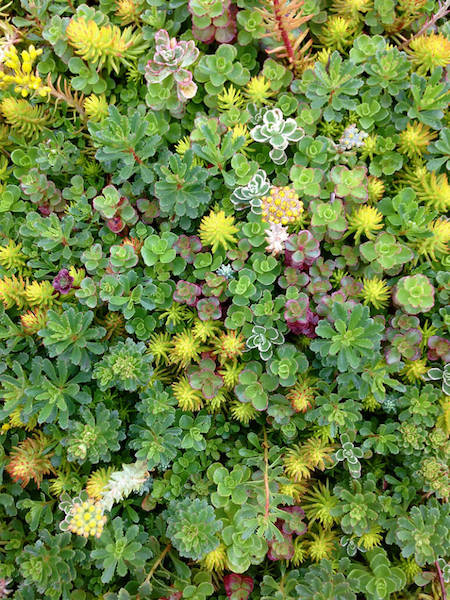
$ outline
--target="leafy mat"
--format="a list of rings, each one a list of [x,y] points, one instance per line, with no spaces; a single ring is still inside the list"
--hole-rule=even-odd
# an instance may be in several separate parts
[[[446,600],[450,583],[449,449],[450,418],[449,267],[449,191],[448,66],[450,55],[449,3],[428,0],[145,0],[11,0],[0,7],[0,425],[1,455],[0,598],[67,600]]]

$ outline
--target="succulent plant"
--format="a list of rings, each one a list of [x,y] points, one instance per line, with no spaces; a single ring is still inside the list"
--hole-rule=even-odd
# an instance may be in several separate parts
[[[95,2],[5,1],[0,10],[0,598],[64,600],[207,600],[214,597],[232,600],[409,600],[446,598],[450,576],[449,553],[450,315],[449,129],[448,125],[449,1],[426,0],[110,0]]]
[[[435,291],[433,286],[427,277],[421,274],[403,277],[397,282],[394,289],[393,298],[395,304],[403,309],[408,313],[414,315],[423,312],[428,312],[434,305],[434,295]]]
[[[285,150],[291,142],[299,141],[303,136],[303,131],[292,118],[284,119],[283,112],[278,108],[266,110],[262,117],[262,124],[254,127],[250,133],[254,140],[261,143],[269,143],[272,147],[270,157],[275,164],[283,164],[288,159]]]
[[[162,29],[155,33],[155,53],[152,59],[148,61],[145,71],[145,75],[148,85],[146,100],[153,110],[162,110],[166,105],[174,115],[180,115],[186,102],[196,94],[197,86],[193,80],[192,73],[187,68],[195,62],[199,54],[194,42],[178,41],[174,38],[170,38],[166,30]],[[162,84],[170,98],[168,106],[166,98],[161,98],[158,88]],[[176,89],[176,98],[170,94],[172,88]]]

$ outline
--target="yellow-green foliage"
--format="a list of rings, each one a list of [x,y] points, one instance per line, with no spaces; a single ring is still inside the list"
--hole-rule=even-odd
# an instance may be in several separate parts
[[[450,63],[450,41],[442,34],[432,33],[428,35],[422,35],[411,41],[407,51],[418,73],[425,74],[430,71],[439,66],[444,67]]]
[[[7,123],[10,125],[15,132],[23,135],[28,138],[31,138],[42,131],[48,125],[50,118],[48,114],[45,110],[44,106],[34,106],[27,100],[10,97],[6,97],[1,101],[0,110]]]
[[[121,62],[130,65],[129,61],[138,57],[146,50],[147,44],[139,33],[133,32],[131,26],[122,30],[114,25],[99,26],[94,22],[83,17],[71,19],[66,31],[68,41],[78,55],[98,69],[105,67],[108,71],[112,69],[118,74]]]
[[[24,266],[25,262],[25,258],[21,251],[22,244],[17,244],[12,240],[8,240],[8,244],[5,246],[0,246],[0,265],[8,269],[20,269]]]

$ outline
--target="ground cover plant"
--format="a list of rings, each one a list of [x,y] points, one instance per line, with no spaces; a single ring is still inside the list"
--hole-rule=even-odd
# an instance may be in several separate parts
[[[449,445],[450,419],[449,206],[450,138],[448,124],[449,3],[430,0],[82,0],[11,0],[0,7],[0,598],[67,600],[446,600],[450,585]]]

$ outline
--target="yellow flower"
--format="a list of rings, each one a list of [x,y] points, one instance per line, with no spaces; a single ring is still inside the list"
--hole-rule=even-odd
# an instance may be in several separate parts
[[[44,328],[46,323],[47,317],[47,310],[38,308],[33,311],[29,310],[20,317],[22,326],[24,331],[26,335],[31,335],[36,334],[39,330]]]
[[[253,141],[248,130],[247,125],[243,124],[238,124],[231,128],[233,141],[234,140],[239,137],[244,137],[244,143],[240,151],[241,153],[245,154],[245,150]],[[249,153],[252,149],[248,149]]]
[[[26,283],[22,277],[18,277],[14,276],[0,278],[0,300],[7,310],[16,305],[19,309],[23,307],[26,301],[25,294],[25,287]]]
[[[51,306],[56,298],[57,293],[49,281],[43,281],[41,282],[33,281],[27,285],[25,289],[25,298],[30,306],[43,306],[41,305]]]
[[[24,429],[27,431],[32,431],[35,427],[37,423],[37,416],[33,416],[29,418],[29,419],[25,424],[22,420],[21,415],[22,407],[18,406],[15,410],[10,413],[9,418],[9,424],[11,427]]]
[[[369,199],[368,197],[369,202],[374,203],[378,202],[383,196],[384,192],[384,185],[383,181],[374,176],[368,176],[368,191]]]
[[[270,193],[266,196],[262,197],[261,201],[262,215],[262,220],[267,223],[271,223],[285,225],[298,221],[303,212],[303,203],[294,189],[288,186],[282,187],[275,186],[270,189]]]
[[[428,225],[428,229],[431,233],[430,237],[417,240],[416,245],[416,250],[419,256],[424,258],[429,261],[434,261],[439,260],[439,255],[444,256],[448,254],[448,244],[450,240],[450,220],[443,217],[432,222]]]
[[[86,537],[93,536],[97,538],[100,537],[107,519],[103,512],[103,508],[100,501],[95,501],[93,498],[89,498],[85,501],[75,501],[66,518],[68,524],[67,529],[73,533]]]
[[[302,504],[308,519],[311,523],[317,521],[326,529],[331,528],[336,519],[331,513],[338,503],[338,498],[332,494],[329,488],[328,480],[326,480],[325,484],[318,482],[309,493],[307,493],[303,499]]]
[[[333,464],[333,460],[332,455],[334,451],[334,447],[328,444],[326,439],[319,437],[312,437],[304,442],[302,445],[296,445],[288,450],[285,456],[284,463],[284,469],[287,477],[296,482],[309,478],[314,469],[324,470]]]
[[[283,484],[281,484],[279,488],[279,492],[284,495],[291,497],[296,503],[299,503],[301,499],[307,491],[308,487],[308,482],[304,481],[299,482],[290,482]]]
[[[227,397],[221,389],[217,395],[212,398],[205,399],[206,401],[207,409],[209,413],[216,413],[220,411],[227,402]]]
[[[309,557],[315,562],[319,562],[323,559],[328,558],[334,553],[337,540],[336,534],[333,531],[320,528],[317,533],[313,532],[309,534],[309,539],[307,543]]]
[[[323,26],[321,32],[317,36],[322,44],[326,47],[342,52],[348,46],[352,43],[353,35],[355,32],[355,22],[351,19],[339,16],[330,16]]]
[[[244,338],[241,334],[237,334],[236,331],[231,330],[231,331],[221,333],[219,337],[214,340],[214,349],[213,354],[219,357],[219,362],[222,364],[229,360],[236,360],[241,356],[245,348],[245,342]]]
[[[443,173],[438,175],[434,172],[426,172],[426,176],[417,183],[416,189],[419,199],[425,202],[428,207],[432,208],[441,213],[447,213],[450,209],[450,186],[448,182],[447,174]]]
[[[194,338],[190,330],[185,330],[172,338],[172,350],[169,359],[172,364],[177,364],[184,368],[188,366],[193,361],[198,361],[200,358],[200,354],[203,349],[200,340]]]
[[[381,545],[382,537],[381,532],[382,534],[382,528],[377,525],[372,525],[369,531],[365,533],[359,538],[358,545],[362,546],[365,550],[370,550]]]
[[[240,373],[244,367],[244,365],[233,362],[228,362],[223,365],[219,371],[219,373],[222,377],[224,382],[224,387],[228,390],[232,390],[238,382],[238,378]]]
[[[312,380],[304,377],[302,380],[296,383],[294,387],[290,388],[286,396],[290,401],[295,412],[306,412],[314,403],[316,389]]]
[[[217,212],[211,211],[208,216],[203,217],[199,230],[199,234],[202,244],[206,246],[210,246],[213,253],[221,246],[226,250],[237,241],[234,235],[238,230],[234,223],[235,223],[233,216],[226,216],[223,210]]]
[[[287,476],[288,477],[295,482],[310,478],[312,468],[309,459],[305,454],[301,452],[300,446],[297,446],[292,449],[289,449],[284,460],[284,470]]]
[[[328,48],[322,48],[315,56],[315,60],[316,60],[322,64],[325,65],[327,64],[331,56],[332,52],[332,50]]]
[[[79,287],[79,284],[80,286],[82,280],[86,277],[86,273],[84,269],[82,268],[76,268],[76,267],[72,265],[69,269],[69,274],[73,279],[73,287]]]
[[[178,325],[192,321],[194,316],[187,306],[179,304],[174,302],[169,308],[160,315],[160,319],[165,319],[167,325]]]
[[[186,153],[186,151],[190,149],[191,145],[191,141],[189,136],[184,136],[184,137],[180,139],[177,143],[175,147],[175,151],[182,156]]]
[[[154,333],[149,337],[148,347],[148,351],[153,355],[156,365],[159,365],[160,361],[166,364],[169,364],[169,358],[172,347],[172,343],[170,334],[166,333]]]
[[[141,0],[116,0],[116,4],[117,8],[116,15],[120,20],[122,25],[127,25],[131,23],[139,21],[139,16],[143,9],[140,5],[142,4]]]
[[[363,19],[363,13],[367,12],[371,9],[372,5],[372,0],[334,0],[331,9],[333,12],[338,14],[343,17],[349,18],[354,20],[359,21]]]
[[[204,321],[197,319],[194,324],[192,328],[192,332],[193,336],[203,342],[212,337],[216,335],[220,330],[220,322],[210,320]]]
[[[117,74],[121,63],[129,64],[129,60],[135,59],[143,53],[147,46],[139,32],[133,32],[131,27],[121,29],[115,25],[105,25],[99,26],[94,20],[90,20],[83,16],[77,16],[71,18],[66,29],[66,35],[69,43],[74,49],[75,53],[99,70],[105,66],[109,70],[113,69]]]
[[[297,567],[306,560],[308,554],[307,543],[302,538],[298,536],[294,541],[294,553],[290,561],[293,566]]]
[[[367,136],[364,141],[364,145],[361,150],[361,157],[364,158],[370,157],[369,158],[373,159],[377,146],[377,135],[373,133]]]
[[[67,493],[72,492],[75,490],[79,491],[81,488],[81,484],[79,480],[77,475],[69,471],[64,472],[60,471],[56,471],[56,477],[50,480],[49,488],[51,492],[55,497],[59,497],[62,493],[67,492]]]
[[[49,122],[49,115],[45,111],[44,106],[33,106],[28,100],[11,97],[4,97],[0,106],[0,110],[6,121],[14,131],[28,138],[32,138],[36,135],[42,132]]]
[[[15,46],[11,46],[5,53],[3,64],[10,72],[7,70],[0,71],[0,89],[9,87],[10,85],[14,85],[14,91],[21,94],[24,97],[36,93],[44,98],[50,91],[49,87],[44,85],[37,72],[33,73],[32,69],[37,57],[43,53],[42,49],[36,49],[33,45],[29,45],[28,50],[22,50],[20,57]]]

